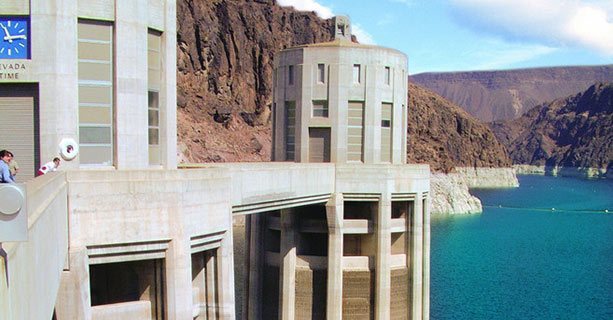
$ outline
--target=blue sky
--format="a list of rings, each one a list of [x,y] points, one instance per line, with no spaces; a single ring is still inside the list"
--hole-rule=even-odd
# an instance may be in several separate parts
[[[324,19],[340,13],[351,17],[353,32],[361,43],[370,43],[401,50],[409,56],[409,73],[508,69],[549,66],[613,64],[613,0],[402,0],[276,0],[280,5],[290,5],[302,10],[314,11]]]

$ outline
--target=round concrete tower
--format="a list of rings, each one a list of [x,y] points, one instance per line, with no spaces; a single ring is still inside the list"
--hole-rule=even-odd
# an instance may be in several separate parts
[[[335,17],[336,38],[332,41],[290,48],[280,52],[275,58],[273,122],[273,161],[354,163],[376,164],[381,163],[406,164],[407,75],[407,56],[401,52],[393,49],[351,42],[349,19],[345,17]]]

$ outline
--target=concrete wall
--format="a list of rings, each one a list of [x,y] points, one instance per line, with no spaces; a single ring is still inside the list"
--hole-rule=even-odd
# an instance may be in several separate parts
[[[3,243],[2,245],[8,256],[8,271],[4,266],[4,261],[0,257],[0,319],[49,319],[52,313],[60,284],[60,275],[65,264],[68,248],[67,199],[67,185],[64,173],[51,173],[26,183],[26,191],[28,222],[28,242]],[[5,279],[8,274],[8,285]]]

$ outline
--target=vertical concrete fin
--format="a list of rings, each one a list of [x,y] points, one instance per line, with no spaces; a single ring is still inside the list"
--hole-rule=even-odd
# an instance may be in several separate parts
[[[342,284],[343,270],[342,266],[343,252],[343,235],[342,231],[343,221],[343,198],[342,193],[334,193],[326,204],[326,211],[328,226],[328,235],[329,239],[328,244],[327,295],[327,319],[342,319]]]
[[[412,312],[411,319],[416,320],[422,319],[422,310],[423,276],[423,210],[422,193],[418,193],[415,199],[413,212],[411,233],[412,243],[412,279],[411,310]]]
[[[377,236],[376,269],[375,320],[389,319],[390,313],[391,268],[391,195],[387,192],[382,194],[380,199],[375,222],[376,226],[375,228]]]
[[[295,217],[291,209],[281,210],[280,221],[281,219],[281,229],[280,272],[280,290],[281,294],[279,304],[279,318],[283,320],[293,320],[295,316],[295,279],[296,261],[295,228],[294,223]]]

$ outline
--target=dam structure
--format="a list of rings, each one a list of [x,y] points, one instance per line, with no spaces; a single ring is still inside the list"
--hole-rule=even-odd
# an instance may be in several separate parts
[[[177,9],[175,0],[5,0],[0,7],[0,120],[0,149],[11,150],[20,166],[16,184],[0,184],[0,319],[132,319],[236,319],[236,306],[243,306],[243,319],[429,319],[429,166],[406,164],[407,58],[398,51],[350,42],[350,21],[344,17],[335,18],[335,41],[286,49],[275,59],[273,118],[273,162],[177,165],[176,46]],[[236,299],[233,218],[244,216],[246,221],[247,249],[244,300]],[[35,178],[36,169],[56,156],[62,160],[58,170]]]

